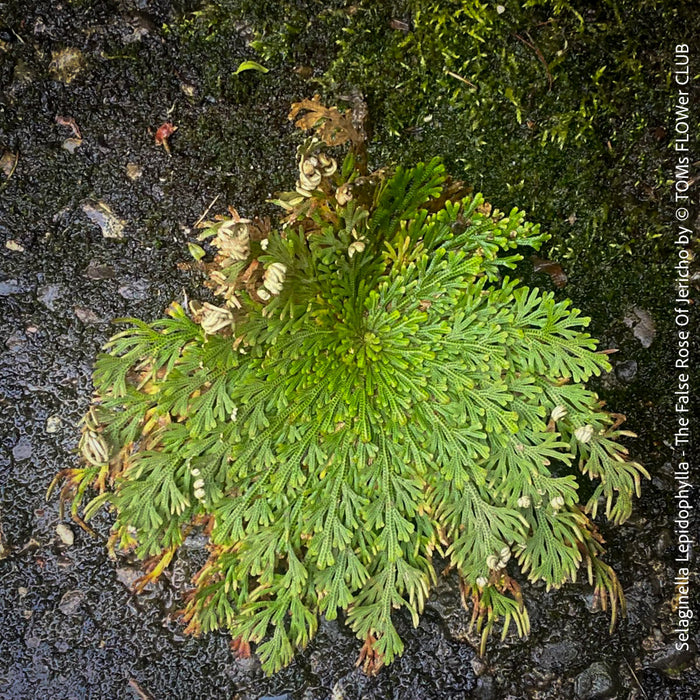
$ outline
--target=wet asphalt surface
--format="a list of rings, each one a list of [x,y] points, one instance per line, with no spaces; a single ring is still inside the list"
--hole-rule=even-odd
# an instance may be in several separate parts
[[[96,520],[97,540],[69,521],[75,541],[60,535],[57,498],[45,501],[46,490],[56,471],[74,464],[79,421],[89,402],[91,367],[98,349],[115,329],[109,320],[122,316],[157,318],[172,299],[198,295],[199,278],[186,264],[188,231],[218,194],[212,215],[233,203],[243,215],[265,212],[271,192],[292,185],[296,137],[286,117],[290,102],[313,92],[294,72],[262,76],[253,71],[228,81],[218,93],[209,90],[207,59],[161,26],[179,20],[181,7],[164,2],[0,2],[0,151],[18,155],[13,176],[0,175],[0,436],[0,525],[3,531],[0,570],[0,697],[12,700],[151,698],[157,700],[347,699],[504,700],[614,697],[683,700],[700,697],[700,672],[696,655],[673,650],[671,602],[674,548],[672,515],[673,475],[661,436],[671,434],[668,405],[649,397],[669,375],[655,367],[664,353],[648,354],[619,319],[594,323],[603,341],[629,348],[616,372],[601,383],[641,437],[634,447],[653,476],[630,522],[615,531],[603,529],[628,599],[629,615],[610,636],[606,614],[591,611],[591,592],[583,582],[551,594],[532,586],[527,587],[532,626],[530,639],[493,640],[483,661],[477,657],[454,579],[441,582],[417,630],[399,616],[406,654],[375,678],[368,678],[353,666],[360,644],[340,623],[323,623],[314,643],[288,668],[269,680],[254,659],[236,660],[223,633],[195,639],[184,636],[176,618],[179,596],[204,555],[203,543],[195,537],[157,589],[135,598],[129,591],[138,563],[108,558],[104,544],[110,526],[107,514]],[[124,224],[123,239],[107,238],[85,212],[103,201]],[[81,52],[76,75],[67,85],[56,71],[56,55],[68,46]],[[231,72],[241,60],[252,58],[244,25],[229,41]],[[180,127],[171,139],[172,156],[153,142],[156,129],[167,120]],[[55,118],[73,119],[83,141],[70,153],[75,132]],[[658,348],[667,326],[656,314]]]

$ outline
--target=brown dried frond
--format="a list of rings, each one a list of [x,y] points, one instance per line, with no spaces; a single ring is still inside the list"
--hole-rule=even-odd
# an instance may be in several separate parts
[[[249,658],[251,654],[250,644],[241,637],[237,637],[232,639],[230,643],[231,648],[237,658],[241,659],[245,658]]]
[[[372,676],[376,675],[384,665],[384,656],[373,647],[377,640],[371,633],[366,638],[355,665],[358,667],[361,666],[366,674]]]
[[[314,129],[323,142],[330,146],[336,146],[341,145],[349,141],[356,147],[360,146],[364,141],[363,135],[353,126],[352,111],[340,112],[336,106],[328,108],[321,104],[319,94],[310,99],[306,98],[299,102],[293,103],[289,115],[290,120],[296,119],[295,126],[303,130],[309,130]],[[300,116],[300,112],[306,112]]]

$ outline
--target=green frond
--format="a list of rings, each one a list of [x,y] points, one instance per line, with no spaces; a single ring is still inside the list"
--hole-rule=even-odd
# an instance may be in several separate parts
[[[614,440],[619,431],[609,432],[603,434],[593,435],[588,443],[578,443],[578,449],[580,456],[579,464],[581,471],[592,479],[599,479],[600,483],[587,503],[586,508],[595,518],[598,507],[598,500],[602,497],[605,501],[605,516],[614,523],[619,524],[628,519],[632,511],[632,494],[641,495],[641,477],[650,478],[649,474],[645,468],[628,458],[627,449]]]
[[[555,588],[575,579],[584,566],[600,600],[616,613],[623,608],[622,592],[612,569],[598,558],[604,553],[592,521],[601,499],[611,522],[625,521],[646,470],[627,456],[617,418],[582,383],[610,367],[585,329],[589,321],[566,302],[500,274],[519,260],[518,247],[539,247],[547,237],[516,208],[504,215],[448,179],[440,160],[366,175],[347,160],[341,175],[319,142],[308,141],[300,151],[308,186],[282,196],[286,218],[276,231],[263,222],[221,218],[205,232],[219,253],[206,267],[221,304],[195,305],[193,318],[175,304],[166,318],[148,324],[133,318],[109,341],[95,366],[96,403],[84,419],[80,450],[85,466],[59,475],[76,517],[93,488],[99,493],[85,507],[86,518],[106,504],[116,513],[114,542],[144,557],[160,556],[151,578],[164,568],[189,531],[199,528],[210,538],[210,559],[197,577],[184,614],[191,632],[226,629],[241,644],[255,643],[265,671],[276,672],[314,637],[320,613],[334,620],[342,610],[363,645],[361,656],[370,671],[392,661],[404,648],[391,616],[403,607],[417,624],[435,580],[432,556],[446,555],[472,597],[473,617],[484,643],[496,624],[526,635],[530,626],[519,588],[508,572],[517,567],[531,579]],[[598,482],[585,510],[577,503],[581,474]]]

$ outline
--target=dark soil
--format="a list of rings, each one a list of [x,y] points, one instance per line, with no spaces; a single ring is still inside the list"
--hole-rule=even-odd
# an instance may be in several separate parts
[[[244,215],[268,212],[271,192],[292,186],[297,135],[286,118],[290,103],[315,91],[307,73],[282,62],[267,74],[251,71],[232,76],[240,61],[258,58],[249,46],[250,29],[244,16],[226,38],[200,30],[185,31],[196,3],[159,1],[15,0],[0,3],[0,151],[18,155],[14,173],[0,175],[0,413],[0,592],[0,697],[15,700],[150,698],[157,699],[256,700],[268,696],[300,700],[418,699],[633,698],[688,700],[700,697],[700,667],[696,654],[675,652],[671,603],[676,570],[673,525],[674,482],[668,443],[673,434],[672,264],[668,245],[655,248],[656,259],[606,259],[606,248],[579,253],[577,271],[563,293],[593,317],[592,330],[605,347],[617,347],[616,371],[599,381],[598,390],[640,436],[632,448],[652,474],[632,519],[621,528],[601,527],[627,596],[628,614],[610,635],[608,614],[592,611],[591,591],[583,581],[557,592],[526,586],[533,631],[528,639],[491,640],[486,658],[479,660],[454,580],[442,581],[416,630],[407,618],[397,621],[407,651],[391,666],[370,679],[353,666],[360,644],[342,624],[324,622],[313,644],[274,679],[264,677],[255,659],[236,660],[223,633],[196,639],[185,637],[175,615],[184,581],[203,553],[196,537],[159,587],[136,598],[127,587],[134,563],[108,558],[105,542],[109,529],[108,515],[93,523],[100,536],[94,539],[65,517],[75,536],[72,545],[58,536],[58,499],[45,500],[46,489],[58,470],[74,465],[80,418],[90,402],[92,363],[100,347],[114,330],[110,319],[129,315],[152,320],[174,299],[199,295],[200,280],[186,264],[190,229],[218,194],[211,215],[232,204]],[[104,202],[125,225],[123,239],[105,238],[82,207]],[[81,52],[77,75],[66,85],[50,65],[66,47]],[[335,47],[329,37],[319,37],[303,62],[317,72],[324,70]],[[633,332],[641,320],[634,308],[647,314],[656,334],[647,348]],[[179,127],[170,139],[171,155],[154,143],[155,131],[167,121]],[[64,141],[77,136],[56,118],[74,119],[83,141],[71,154]],[[552,280],[524,264],[521,274],[547,288]],[[143,173],[132,181],[126,165],[138,166]]]

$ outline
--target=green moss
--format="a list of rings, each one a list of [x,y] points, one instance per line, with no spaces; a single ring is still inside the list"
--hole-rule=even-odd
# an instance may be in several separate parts
[[[670,56],[681,28],[693,26],[693,3],[606,1],[593,8],[589,3],[534,0],[524,3],[493,3],[420,0],[377,3],[366,0],[351,6],[282,3],[271,9],[248,1],[222,0],[219,5],[224,15],[243,17],[256,36],[251,46],[281,71],[310,59],[312,69],[324,69],[320,84],[335,98],[358,89],[366,99],[374,132],[373,161],[412,163],[437,152],[445,154],[449,168],[503,207],[522,204],[554,235],[551,254],[567,260],[572,270],[592,247],[605,250],[605,257],[620,261],[633,255],[655,255],[664,224],[658,208],[668,191],[661,167],[669,145],[663,129],[671,114],[668,96]]]

